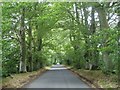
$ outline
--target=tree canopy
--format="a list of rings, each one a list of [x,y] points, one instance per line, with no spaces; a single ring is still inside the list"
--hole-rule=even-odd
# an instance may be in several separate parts
[[[119,37],[120,33],[119,31],[120,27],[120,15],[119,2],[88,2],[40,2],[42,3],[36,2],[6,2],[2,4],[2,45],[3,43],[2,50],[2,68],[3,76],[7,76],[12,73],[28,72],[36,70],[45,66],[54,64],[59,63],[72,66],[78,69],[82,69],[97,70],[99,69],[103,71],[103,73],[108,74],[113,73],[118,74],[120,71],[119,53],[120,39]]]

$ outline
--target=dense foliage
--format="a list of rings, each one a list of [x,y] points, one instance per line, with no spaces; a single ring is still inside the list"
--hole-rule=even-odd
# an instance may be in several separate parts
[[[119,65],[118,63],[119,59],[119,40],[120,19],[119,21],[120,16],[119,5],[120,3],[116,2],[110,2],[102,3],[96,2],[92,3],[74,2],[55,3],[51,2],[45,2],[37,3],[39,2],[29,3],[16,2],[10,3],[7,2],[2,4],[2,10],[3,17],[2,24],[3,22],[2,29],[2,38],[3,48],[2,46],[3,54],[2,64],[3,70],[3,76],[7,76],[13,73],[25,72],[30,71],[37,70],[47,65],[55,64],[59,62],[60,63],[70,65],[76,68],[81,69],[81,68],[86,69],[95,70],[100,69],[106,74],[114,73],[117,74],[120,69],[118,69]]]

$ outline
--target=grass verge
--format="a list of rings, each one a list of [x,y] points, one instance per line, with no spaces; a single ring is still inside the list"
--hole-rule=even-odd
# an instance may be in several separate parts
[[[41,69],[40,69],[36,71],[24,73],[16,74],[12,74],[11,76],[4,78],[2,78],[2,88],[20,88],[29,82],[34,79],[38,76],[40,75],[48,69],[48,67],[46,67]]]
[[[72,70],[74,72],[86,81],[90,83],[94,86],[98,88],[117,88],[118,86],[118,76],[114,74],[109,75],[105,75],[101,70],[89,70],[79,69],[75,69],[71,68],[70,70]]]

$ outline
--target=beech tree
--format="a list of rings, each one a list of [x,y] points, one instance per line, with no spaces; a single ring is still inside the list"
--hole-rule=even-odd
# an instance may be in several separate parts
[[[119,10],[115,8],[119,7],[118,3],[108,2],[110,3],[94,2],[89,3],[81,2],[66,2],[62,3],[48,2],[40,2],[42,3],[36,2],[32,3],[12,2],[3,3],[2,10],[3,14],[2,27],[2,31],[3,55],[2,63],[3,71],[3,76],[7,76],[13,73],[27,72],[37,70],[47,65],[51,65],[59,62],[63,64],[66,64],[78,69],[100,70],[106,74],[110,74],[115,73],[116,75],[119,73],[120,69],[118,71],[119,47],[119,39],[118,35],[119,29]],[[9,68],[12,67],[12,69]]]

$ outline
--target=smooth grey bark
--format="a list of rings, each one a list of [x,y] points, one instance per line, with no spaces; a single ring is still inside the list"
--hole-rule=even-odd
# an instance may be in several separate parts
[[[80,67],[81,69],[81,66],[79,54],[80,54],[79,51],[79,46],[75,44],[76,45],[73,45],[75,55],[77,56],[76,60],[74,64],[75,67],[79,69]],[[74,4],[74,6],[75,18],[78,24],[79,25],[80,25],[79,14],[78,9],[78,5],[76,1]],[[73,37],[75,42],[76,41],[79,39],[77,39],[77,35],[74,35]],[[78,30],[77,32],[79,32]]]
[[[20,55],[20,61],[19,72],[27,72],[26,67],[26,48],[25,35],[24,23],[25,19],[25,9],[24,6],[21,10],[21,17],[20,30],[20,43],[21,41],[20,46],[20,53],[21,57]]]

